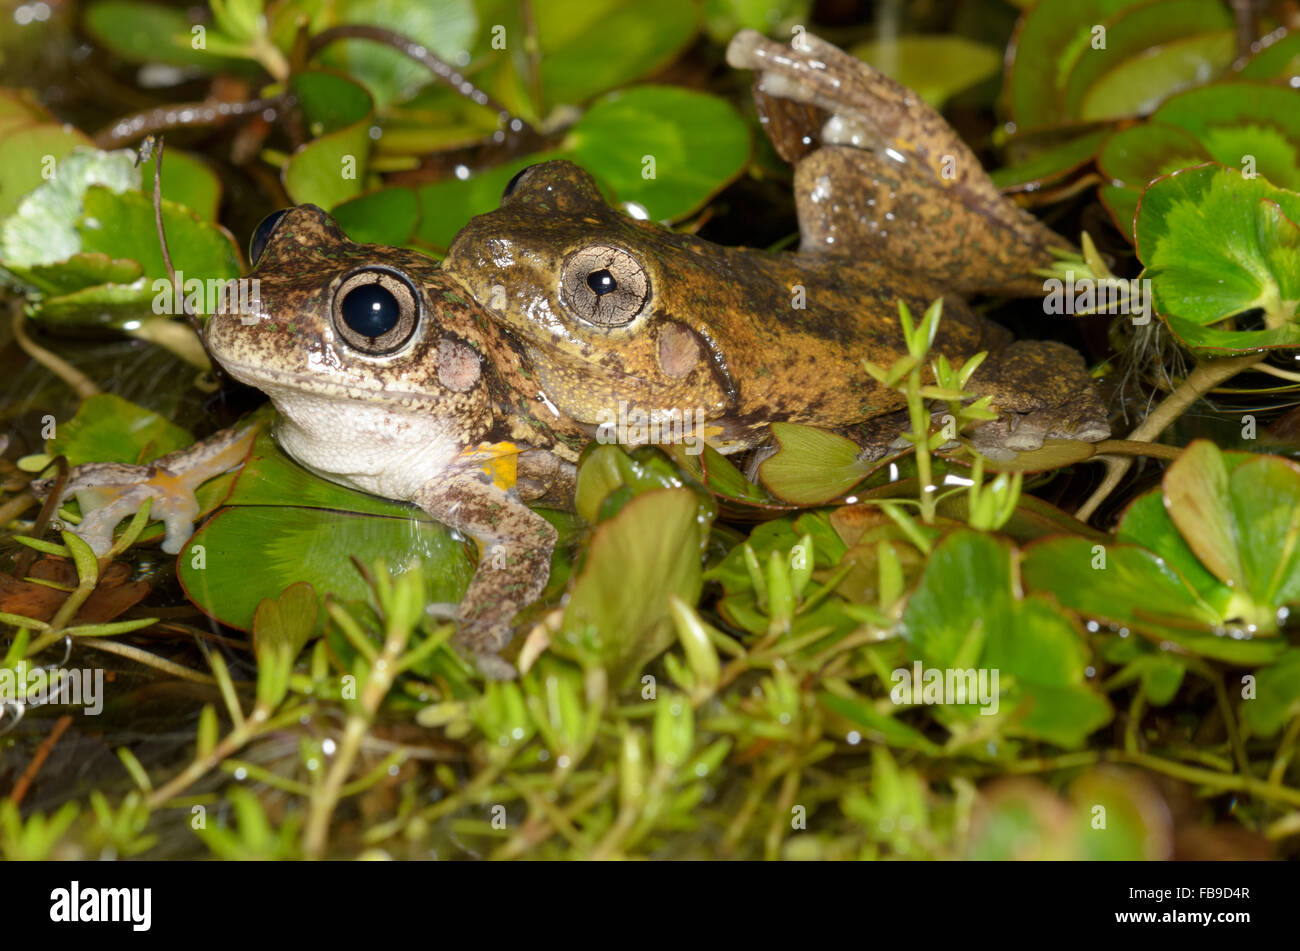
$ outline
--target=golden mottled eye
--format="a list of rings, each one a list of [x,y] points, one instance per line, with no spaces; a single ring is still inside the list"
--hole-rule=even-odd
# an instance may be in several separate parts
[[[612,246],[596,245],[576,251],[565,261],[561,279],[562,301],[581,319],[600,327],[620,327],[629,323],[642,311],[650,292],[648,276],[644,268],[626,251]]]
[[[408,280],[397,272],[384,268],[367,268],[350,275],[341,283],[334,297],[333,314],[335,328],[344,342],[355,350],[368,355],[383,355],[399,349],[413,336],[419,320],[418,296]]]

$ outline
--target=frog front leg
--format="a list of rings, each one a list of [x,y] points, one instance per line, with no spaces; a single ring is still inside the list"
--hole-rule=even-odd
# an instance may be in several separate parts
[[[510,641],[512,619],[519,610],[536,600],[545,587],[558,534],[551,524],[521,502],[516,491],[503,489],[481,468],[464,466],[423,485],[413,500],[434,518],[473,539],[480,553],[477,569],[460,606],[461,628],[455,640],[472,654],[481,673],[493,679],[510,679],[517,675],[514,667],[497,655]]]
[[[151,500],[150,518],[163,522],[166,531],[161,550],[169,554],[178,554],[192,533],[200,508],[194,493],[202,483],[240,465],[251,451],[259,426],[255,425],[224,429],[208,439],[162,457],[149,464],[89,463],[72,468],[57,503],[76,497],[82,514],[82,521],[70,529],[100,557],[112,550],[114,530],[123,519],[133,516],[147,500]],[[42,499],[53,489],[53,478],[32,482],[32,492]]]
[[[1069,346],[1053,341],[1017,341],[991,354],[971,378],[967,388],[977,396],[989,396],[998,418],[970,431],[975,449],[991,459],[1006,461],[1018,453],[1039,449],[1046,438],[1096,442],[1111,437],[1107,410],[1081,356]]]

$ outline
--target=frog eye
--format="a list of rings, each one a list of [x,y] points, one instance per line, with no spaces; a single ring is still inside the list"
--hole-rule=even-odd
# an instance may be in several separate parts
[[[347,345],[366,355],[380,355],[390,353],[402,347],[413,335],[418,323],[419,309],[417,294],[408,280],[396,272],[387,269],[371,268],[352,274],[343,281],[334,297],[333,316],[336,330]]]
[[[539,167],[538,163],[525,167],[516,173],[508,182],[503,190],[502,197],[502,201],[506,200],[513,194],[516,189],[529,175],[533,170]]]
[[[255,230],[250,242],[249,257],[250,264],[256,266],[271,236],[282,217],[287,213],[288,209],[280,209],[268,215],[263,219]]]
[[[574,252],[565,263],[561,279],[563,302],[583,320],[601,327],[621,327],[631,322],[642,310],[649,295],[649,280],[645,270],[627,251],[611,246],[597,245]]]

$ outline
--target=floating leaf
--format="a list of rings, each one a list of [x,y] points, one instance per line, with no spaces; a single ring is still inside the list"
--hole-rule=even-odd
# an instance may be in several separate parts
[[[4,126],[0,142],[0,220],[4,220],[16,211],[23,198],[47,180],[48,173],[55,171],[76,146],[91,146],[88,137],[70,126],[34,121],[19,121]],[[3,256],[7,258],[12,254],[11,239],[5,236]]]
[[[1151,283],[1156,308],[1182,340],[1200,350],[1241,350],[1300,345],[1300,326],[1296,319],[1300,292],[1300,194],[1272,186],[1262,178],[1248,179],[1234,170],[1206,164],[1161,178],[1146,189],[1136,218],[1137,250]],[[1257,308],[1263,310],[1264,330],[1225,330],[1212,326]]]
[[[854,46],[850,52],[891,78],[919,94],[929,104],[937,109],[953,96],[998,74],[1002,61],[1001,51],[958,35],[909,35],[871,41]]]
[[[83,250],[77,224],[82,213],[85,195],[92,186],[103,186],[118,193],[140,186],[140,172],[135,166],[135,153],[129,150],[105,152],[89,148],[75,148],[56,167],[54,176],[22,198],[14,214],[7,218],[0,229],[0,264],[12,270],[60,262]],[[39,157],[16,154],[14,161],[33,159],[31,167],[39,172],[41,165]],[[11,177],[7,173],[4,179],[7,187]]]
[[[343,76],[319,70],[312,70],[295,74],[291,84],[315,137],[301,147],[291,156],[282,173],[285,189],[296,204],[313,203],[328,211],[340,203],[361,193],[365,183],[372,141],[370,136],[373,108],[371,97],[364,87]]]
[[[189,208],[205,221],[216,221],[221,195],[221,182],[205,160],[196,155],[167,147],[164,155],[161,179],[161,192],[164,199]],[[152,200],[155,166],[158,152],[146,162],[141,163],[141,190]]]
[[[570,131],[564,142],[565,154],[610,187],[619,202],[640,204],[652,220],[669,221],[689,215],[741,172],[750,158],[750,129],[731,104],[721,98],[674,86],[643,85],[610,94],[594,104]]]
[[[1147,123],[1117,131],[1106,143],[1098,157],[1098,169],[1112,181],[1100,193],[1121,232],[1132,240],[1132,223],[1142,189],[1161,176],[1213,160],[1269,179],[1273,184],[1294,189],[1300,185],[1300,93],[1294,90],[1254,83],[1235,82],[1213,84],[1175,95],[1158,108]]]
[[[675,595],[690,606],[698,601],[702,584],[699,553],[701,529],[696,494],[686,489],[661,489],[636,496],[596,530],[571,589],[558,639],[570,648],[595,657],[611,672],[613,682],[622,686],[639,671],[642,665],[668,647],[675,638],[671,617],[669,595]]]
[[[473,570],[464,548],[446,528],[408,512],[399,518],[288,506],[238,506],[223,508],[195,534],[178,559],[178,574],[187,596],[206,613],[227,625],[250,631],[257,606],[264,598],[273,598],[291,584],[307,581],[319,594],[331,593],[344,600],[365,600],[369,588],[351,560],[354,556],[369,564],[382,557],[396,574],[417,558],[425,567],[429,602],[459,602]]]
[[[1003,704],[1015,712],[1008,730],[1068,747],[1079,746],[1090,733],[1110,720],[1109,703],[1086,683],[1087,646],[1072,620],[1041,595],[1016,596],[1012,570],[1013,553],[1010,544],[991,535],[959,530],[941,541],[930,556],[919,585],[908,600],[900,630],[913,660],[942,673],[955,668],[998,671]],[[970,612],[970,604],[980,604],[979,612]],[[983,642],[973,657],[972,644]],[[968,706],[948,708],[953,711],[974,709]]]
[[[463,64],[478,30],[478,18],[472,0],[422,0],[418,4],[396,0],[341,0],[333,6],[339,24],[377,26],[395,31],[423,45],[431,52],[447,62]],[[363,83],[380,107],[409,96],[424,85],[437,81],[428,69],[398,51],[372,41],[352,39],[333,44],[321,53],[320,62],[344,70],[353,78]]]
[[[616,202],[638,204],[652,221],[673,221],[691,213],[742,172],[750,153],[750,128],[730,104],[717,97],[676,87],[645,85],[614,93],[594,105],[570,130],[557,149],[526,156],[461,181],[453,179],[419,187],[421,218],[416,237],[423,242],[444,250],[471,217],[496,209],[506,183],[523,167],[554,159],[567,159],[583,166]]]
[[[1243,665],[1268,663],[1287,646],[1276,634],[1276,620],[1272,608],[1243,599],[1243,584],[1239,578],[1230,586],[1206,571],[1168,517],[1162,520],[1150,498],[1135,504],[1126,515],[1120,538],[1153,545],[1157,552],[1132,544],[1096,545],[1082,539],[1057,538],[1032,545],[1026,550],[1022,571],[1027,586],[1052,593],[1058,601],[1088,617],[1141,632],[1157,642],[1175,645],[1191,653]],[[1227,530],[1221,509],[1232,504],[1221,489],[1211,489],[1223,480],[1195,478],[1202,491],[1217,493],[1198,507],[1211,511],[1210,520],[1222,527],[1208,532],[1221,538]],[[1180,498],[1197,489],[1188,481],[1175,492]],[[1283,535],[1263,555],[1278,560],[1276,544],[1286,542]],[[1241,486],[1255,490],[1254,477],[1248,471]],[[1192,478],[1190,469],[1175,474],[1175,483]],[[1225,563],[1241,560],[1234,556]],[[1196,453],[1189,464],[1196,465]]]
[[[85,26],[91,35],[113,53],[127,60],[142,63],[162,63],[210,72],[240,67],[239,60],[214,53],[203,47],[194,48],[191,18],[183,9],[135,0],[95,0],[85,11]]]
[[[1005,95],[1012,115],[1020,131],[1057,124],[1148,113],[1167,97],[1191,85],[1203,83],[1226,70],[1235,52],[1232,14],[1220,0],[1076,0],[1070,4],[1038,3],[1022,17],[1010,51]]]
[[[1300,33],[1280,31],[1261,38],[1259,44],[1260,48],[1240,70],[1239,75],[1244,79],[1260,80],[1277,79],[1288,79],[1300,75]]]
[[[347,200],[331,209],[331,215],[353,242],[398,246],[408,242],[417,229],[419,220],[419,203],[414,190],[403,187],[387,187]]]
[[[537,40],[542,59],[541,82],[545,101],[549,104],[579,103],[650,73],[671,61],[693,38],[698,28],[696,7],[692,0],[550,0],[534,6]],[[619,56],[593,56],[591,51],[609,43],[611,37],[617,37]]]
[[[61,454],[66,456],[71,466],[92,462],[136,464],[148,462],[193,443],[192,435],[160,415],[112,394],[98,394],[84,400],[71,420],[57,424],[55,436],[47,442],[47,452],[50,456]]]
[[[1110,132],[1109,128],[1101,128],[1069,139],[1058,144],[1037,150],[1028,157],[991,173],[990,177],[999,188],[1008,192],[1031,191],[1060,180],[1092,159],[1098,148]],[[1009,152],[1017,146],[1014,141],[1006,146]]]
[[[846,437],[811,427],[786,423],[772,423],[772,434],[779,447],[778,451],[760,465],[759,472],[764,485],[781,498],[800,504],[812,505],[821,504],[837,498],[861,481],[875,465],[862,460],[862,448]]]

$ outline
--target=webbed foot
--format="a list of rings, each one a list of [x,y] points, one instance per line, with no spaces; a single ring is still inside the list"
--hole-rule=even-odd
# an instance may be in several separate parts
[[[200,484],[239,465],[251,450],[258,426],[222,430],[208,439],[144,465],[112,463],[88,463],[72,468],[58,503],[75,496],[82,512],[82,521],[71,529],[100,557],[112,550],[114,530],[123,519],[133,516],[147,500],[151,500],[150,518],[163,522],[166,531],[161,550],[169,554],[178,554],[191,534],[200,509],[195,493]],[[33,481],[31,489],[39,498],[48,495],[54,485],[54,479]]]

